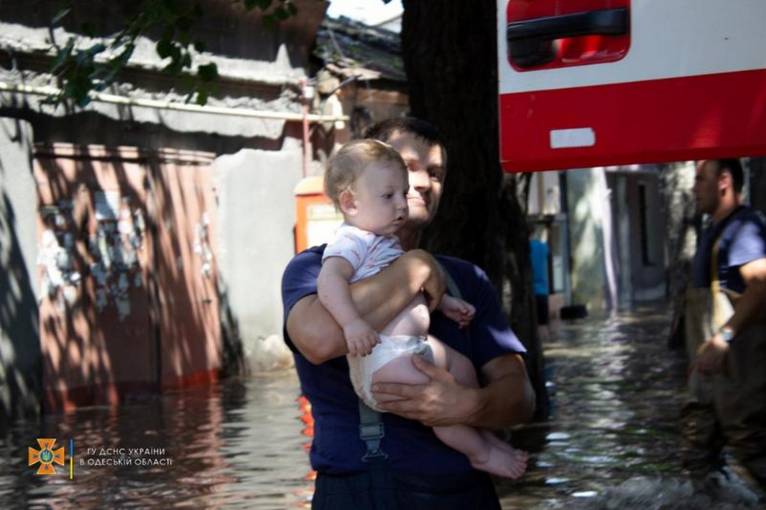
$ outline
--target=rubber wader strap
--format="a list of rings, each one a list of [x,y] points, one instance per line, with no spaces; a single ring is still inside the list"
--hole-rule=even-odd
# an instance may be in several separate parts
[[[358,401],[360,418],[359,433],[360,437],[366,446],[366,451],[361,460],[366,463],[375,462],[381,462],[386,460],[389,456],[380,448],[381,440],[384,436],[384,427],[380,413],[370,408],[361,399]]]
[[[718,300],[723,290],[720,283],[718,268],[718,263],[720,247],[720,241],[729,222],[735,217],[742,206],[738,207],[716,226],[716,231],[712,247],[710,264],[711,278],[710,282],[711,298],[711,302],[710,319],[713,332],[717,332],[729,319]]]
[[[363,462],[370,463],[381,462],[387,460],[388,456],[381,448],[381,441],[385,434],[381,414],[367,406],[360,398],[358,402],[360,420],[359,431],[359,435],[366,446],[366,451],[362,458]],[[448,291],[453,297],[462,298],[459,288],[445,268],[441,266],[442,272],[445,276]]]
[[[717,332],[726,322],[723,316],[723,312],[717,304],[718,297],[721,290],[720,282],[718,272],[718,260],[720,239],[720,235],[713,245],[711,256],[711,282],[710,286],[711,292],[711,324],[713,332]]]
[[[457,285],[454,280],[451,276],[446,270],[443,265],[440,264],[442,269],[442,271],[445,276],[448,291],[450,295],[457,298],[462,299],[462,296],[458,286]]]

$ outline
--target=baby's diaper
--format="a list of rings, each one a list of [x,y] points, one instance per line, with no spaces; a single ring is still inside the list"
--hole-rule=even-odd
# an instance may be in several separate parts
[[[362,401],[371,408],[379,411],[376,401],[371,392],[372,375],[379,369],[392,360],[403,356],[422,355],[433,362],[433,356],[429,344],[425,341],[426,337],[420,336],[398,335],[389,336],[385,335],[379,335],[380,341],[368,356],[347,356],[350,372],[351,381],[355,391]]]

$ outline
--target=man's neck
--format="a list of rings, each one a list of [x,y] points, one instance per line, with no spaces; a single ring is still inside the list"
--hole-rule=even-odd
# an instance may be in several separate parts
[[[402,229],[397,234],[400,240],[403,250],[408,251],[417,248],[420,242],[421,232],[417,230],[410,230]]]
[[[720,200],[719,206],[716,210],[712,215],[712,221],[716,224],[728,217],[740,204],[736,197],[725,197]]]

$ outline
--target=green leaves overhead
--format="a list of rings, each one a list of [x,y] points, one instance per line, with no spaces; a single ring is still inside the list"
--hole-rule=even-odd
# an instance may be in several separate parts
[[[142,0],[136,14],[126,21],[124,29],[111,39],[83,48],[76,38],[69,38],[64,46],[53,43],[55,54],[50,72],[58,79],[62,93],[50,101],[55,104],[67,102],[83,108],[91,101],[91,92],[104,90],[116,81],[134,53],[136,41],[142,35],[161,34],[155,45],[156,54],[166,62],[162,72],[181,77],[191,89],[187,102],[194,98],[198,104],[205,104],[215,82],[219,77],[216,63],[206,63],[194,66],[197,55],[206,51],[206,46],[203,41],[194,39],[193,34],[195,28],[204,15],[204,9],[199,2],[181,2],[174,0]],[[292,0],[234,0],[234,3],[241,3],[246,10],[259,9],[263,14],[262,20],[266,26],[272,26],[297,14],[298,10]],[[72,6],[60,10],[51,21],[52,29],[64,23],[72,11]],[[93,39],[97,29],[89,22],[80,27],[81,33]]]

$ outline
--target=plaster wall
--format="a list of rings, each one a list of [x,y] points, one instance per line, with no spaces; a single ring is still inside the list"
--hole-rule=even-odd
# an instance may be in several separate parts
[[[279,152],[247,150],[217,158],[214,167],[219,206],[218,228],[220,243],[219,249],[221,281],[219,287],[222,297],[226,344],[241,344],[248,368],[252,371],[268,370],[292,365],[292,356],[282,340],[281,274],[294,253],[295,200],[293,191],[301,178],[301,149],[288,147]]]

